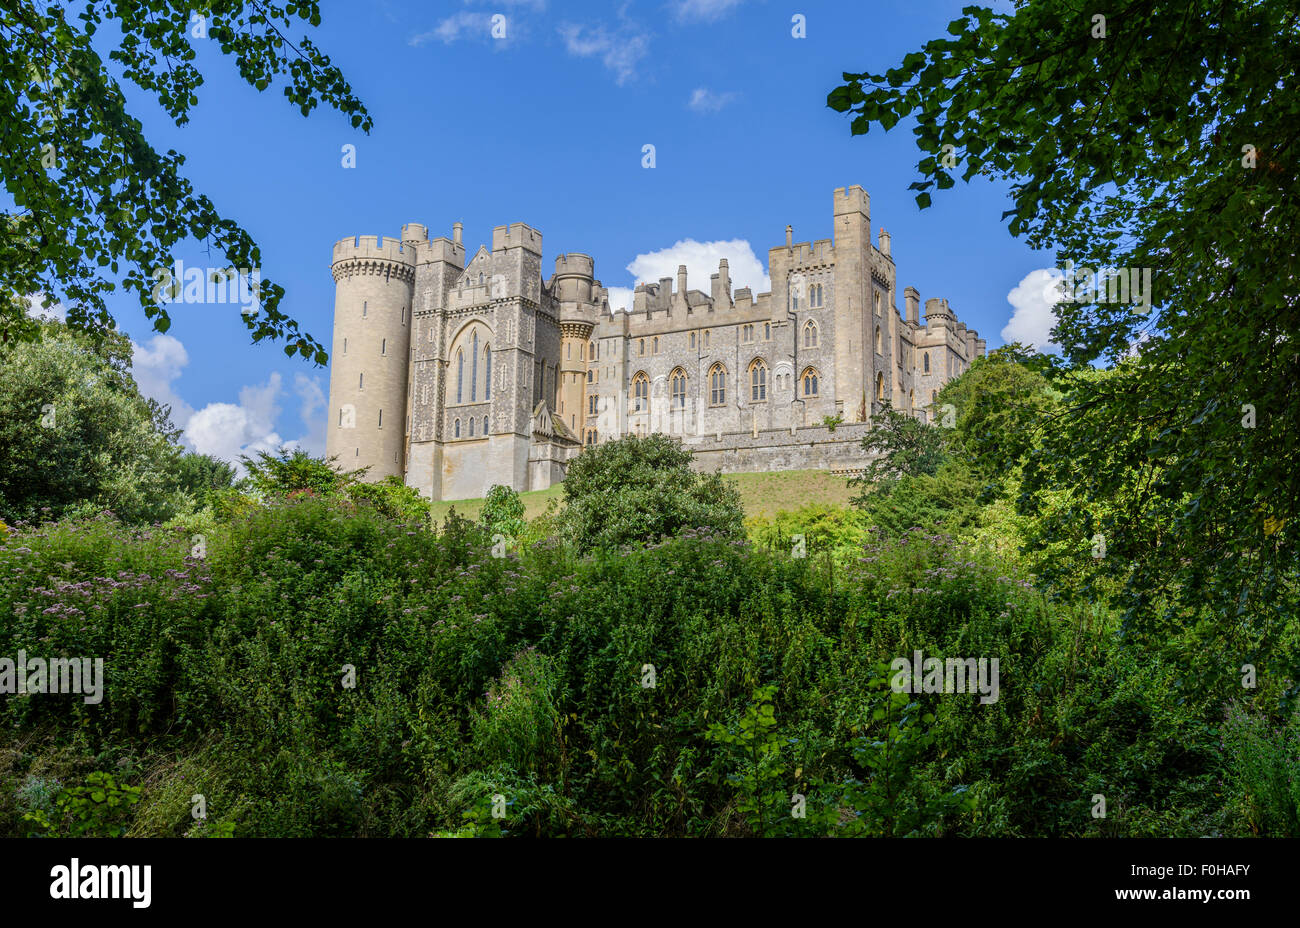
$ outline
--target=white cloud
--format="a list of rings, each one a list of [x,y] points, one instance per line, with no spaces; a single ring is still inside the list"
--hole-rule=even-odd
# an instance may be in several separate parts
[[[446,44],[450,44],[462,38],[490,38],[491,18],[490,14],[467,11],[461,11],[441,21],[434,29],[411,37],[408,44],[412,46],[419,46],[433,40],[438,40]]]
[[[1063,280],[1063,274],[1058,268],[1034,270],[1024,277],[1019,284],[1008,293],[1007,300],[1014,308],[1014,313],[1001,332],[1002,339],[1009,343],[1015,341],[1032,346],[1041,352],[1059,352],[1059,346],[1051,342],[1049,334],[1058,321],[1053,307],[1061,300],[1061,292],[1058,288]]]
[[[478,5],[487,5],[493,8],[485,12],[463,10],[440,21],[434,29],[413,36],[407,41],[410,46],[419,46],[435,40],[450,44],[462,39],[493,40],[498,47],[503,47],[511,43],[522,34],[526,24],[514,15],[506,16],[504,36],[497,37],[492,35],[493,18],[502,9],[526,8],[538,12],[544,11],[547,0],[479,0]],[[467,6],[475,0],[466,0]]]
[[[171,419],[179,428],[184,428],[194,412],[193,408],[174,391],[173,384],[189,361],[189,356],[181,341],[170,335],[155,334],[144,347],[132,340],[132,364],[131,373],[143,395],[171,407]]]
[[[274,452],[283,446],[293,450],[302,444],[298,440],[284,440],[275,429],[274,424],[280,410],[278,401],[282,391],[282,378],[278,372],[272,372],[265,385],[243,387],[240,391],[238,405],[229,403],[211,403],[192,415],[184,436],[196,452],[211,455],[235,465],[243,473],[238,464],[240,455],[252,456],[261,451]]]
[[[607,297],[611,310],[615,312],[620,311],[627,311],[632,309],[634,289],[627,287],[607,287]]]
[[[705,88],[701,87],[694,90],[688,103],[689,108],[700,113],[716,113],[737,98],[737,94],[730,92],[718,93]]]
[[[300,445],[310,453],[317,455],[323,455],[325,451],[326,431],[326,417],[324,413],[326,405],[326,395],[318,378],[296,373],[294,379],[294,390],[301,402],[299,413],[307,431],[300,441]]]
[[[177,391],[176,382],[189,362],[189,355],[182,342],[173,336],[156,334],[144,345],[132,342],[132,375],[144,395],[172,407],[172,421],[183,430],[182,442],[195,452],[214,456],[235,465],[242,476],[239,457],[263,451],[274,452],[282,447],[291,449],[301,448],[315,455],[324,455],[325,448],[327,399],[320,378],[299,372],[294,374],[293,393],[297,396],[299,416],[304,428],[300,437],[284,439],[277,430],[276,424],[286,392],[281,374],[273,371],[264,384],[243,387],[239,392],[238,403],[221,402],[211,403],[196,411]]]
[[[673,0],[671,7],[676,19],[683,22],[710,22],[720,18],[741,4],[744,0]]]
[[[35,319],[50,320],[55,320],[66,323],[67,315],[66,307],[61,303],[56,302],[47,307],[42,307],[41,302],[43,298],[43,293],[35,296],[26,298],[27,302],[27,315]]]
[[[614,73],[618,84],[623,85],[635,74],[637,65],[649,52],[650,34],[625,19],[617,30],[611,32],[604,25],[588,26],[573,24],[562,24],[558,30],[565,43],[567,52],[576,57],[585,58],[594,57],[599,58],[603,65]]]
[[[626,267],[637,283],[655,282],[664,277],[676,278],[678,266],[687,266],[688,288],[711,294],[711,275],[717,273],[720,259],[726,258],[733,290],[748,286],[756,293],[771,291],[771,283],[764,265],[754,253],[749,241],[739,239],[702,242],[687,238],[661,250],[637,255]],[[608,287],[611,310],[630,309],[632,305],[632,288]]]

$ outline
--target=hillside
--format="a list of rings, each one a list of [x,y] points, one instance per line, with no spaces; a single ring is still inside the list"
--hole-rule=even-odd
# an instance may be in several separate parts
[[[854,493],[848,486],[848,479],[821,470],[790,471],[726,475],[738,486],[746,516],[772,516],[781,511],[792,511],[811,503],[847,505]],[[523,493],[519,495],[526,508],[526,517],[531,519],[541,514],[553,498],[561,506],[563,501],[563,484],[543,490]],[[435,502],[430,505],[434,522],[440,522],[453,507],[459,514],[476,519],[483,503],[482,498]]]

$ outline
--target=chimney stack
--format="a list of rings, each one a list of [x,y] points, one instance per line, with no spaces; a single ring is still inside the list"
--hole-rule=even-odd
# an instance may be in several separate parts
[[[891,257],[890,242],[890,235],[882,226],[879,231],[879,236],[880,244],[879,249],[883,256],[888,258]]]
[[[786,245],[788,250],[792,248],[792,225],[787,225],[786,230]]]
[[[455,222],[453,225],[453,237],[452,239],[454,244],[458,245],[462,244],[462,234],[463,228],[461,222]]]
[[[904,291],[906,310],[906,320],[910,323],[919,325],[919,293],[914,287],[908,286]]]
[[[712,291],[711,295],[715,308],[723,309],[730,308],[731,302],[731,284],[729,276],[729,267],[727,258],[721,258],[718,273],[711,276]]]

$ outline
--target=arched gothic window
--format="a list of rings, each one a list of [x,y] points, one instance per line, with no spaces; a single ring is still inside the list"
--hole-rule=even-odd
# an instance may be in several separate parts
[[[490,401],[491,397],[492,357],[490,346],[486,346],[484,352],[485,371],[484,392],[484,397],[485,401]]]
[[[768,369],[765,361],[760,358],[754,360],[749,367],[749,371],[751,383],[751,402],[761,402],[767,400],[767,387]]]
[[[670,377],[670,384],[671,408],[684,409],[686,404],[686,396],[687,378],[685,372],[680,368],[675,368]]]
[[[634,400],[633,409],[638,412],[646,410],[648,406],[649,382],[648,375],[644,372],[638,372],[633,379],[633,398]]]
[[[819,334],[817,324],[813,321],[808,319],[803,328],[803,348],[814,348],[818,347],[819,341]]]
[[[812,368],[807,368],[802,375],[803,393],[804,397],[813,397],[819,395],[819,375],[816,369]]]
[[[709,373],[710,383],[710,403],[714,406],[724,405],[726,401],[726,368],[720,363],[712,366]]]
[[[472,336],[471,365],[470,396],[470,402],[477,402],[478,348],[478,334],[476,330]]]

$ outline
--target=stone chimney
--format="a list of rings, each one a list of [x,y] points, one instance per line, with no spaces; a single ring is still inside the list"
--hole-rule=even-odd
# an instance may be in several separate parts
[[[911,323],[919,325],[919,292],[913,287],[909,286],[904,289],[906,312],[906,320]]]
[[[891,258],[891,243],[889,234],[882,226],[879,231],[879,242],[880,240],[879,250],[884,257]]]
[[[719,264],[718,274],[711,275],[711,296],[715,307],[721,309],[731,308],[731,284],[729,276],[729,270],[728,259],[722,258]]]
[[[792,225],[786,225],[786,246],[788,250],[792,248],[792,240],[793,236],[792,231]]]
[[[457,245],[462,245],[462,238],[463,228],[461,222],[455,222],[453,225],[453,243]]]

